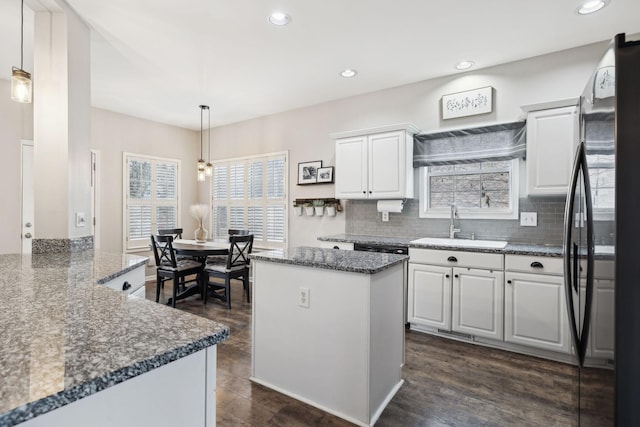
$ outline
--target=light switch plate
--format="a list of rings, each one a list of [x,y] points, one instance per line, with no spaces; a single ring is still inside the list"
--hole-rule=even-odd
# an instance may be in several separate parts
[[[523,226],[529,226],[533,227],[537,226],[537,212],[521,212],[520,217],[520,225]]]
[[[76,227],[83,227],[86,225],[85,214],[84,212],[76,212]]]

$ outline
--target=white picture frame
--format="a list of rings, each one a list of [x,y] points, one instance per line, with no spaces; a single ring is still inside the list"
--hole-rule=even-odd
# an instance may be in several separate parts
[[[443,120],[482,114],[492,113],[493,95],[493,86],[479,88],[450,94],[443,95],[442,100],[442,116]]]

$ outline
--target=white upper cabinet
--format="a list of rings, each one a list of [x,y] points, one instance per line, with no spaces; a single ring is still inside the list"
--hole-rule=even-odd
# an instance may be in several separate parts
[[[579,139],[579,115],[577,106],[570,106],[527,112],[527,146],[526,153],[527,187],[529,195],[566,195],[572,170],[575,150]]]
[[[413,134],[420,131],[411,125],[397,125],[380,128],[357,131],[345,132],[331,135],[336,141],[336,198],[353,199],[383,199],[414,198],[413,149]]]

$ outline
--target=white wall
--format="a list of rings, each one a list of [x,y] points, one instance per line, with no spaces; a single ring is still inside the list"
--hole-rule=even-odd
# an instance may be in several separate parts
[[[2,203],[0,203],[0,253],[18,253],[21,249],[21,241],[20,237],[21,229],[21,139],[33,140],[33,111],[32,104],[21,104],[10,100],[10,92],[11,82],[0,78],[0,186],[2,194]]]
[[[334,185],[297,186],[297,163],[321,159],[327,167],[335,164],[334,142],[327,136],[331,133],[410,121],[426,132],[447,128],[463,128],[489,123],[513,121],[522,117],[521,105],[578,96],[606,46],[605,42],[455,76],[425,81],[373,93],[340,100],[213,129],[211,138],[213,160],[285,150],[289,150],[290,172],[289,203],[296,198],[333,197]],[[199,132],[182,129],[98,109],[92,109],[92,147],[101,151],[102,217],[102,250],[122,251],[122,152],[126,151],[163,157],[182,159],[182,225],[190,236],[196,224],[189,215],[188,207],[197,201],[206,202],[209,181],[203,185],[196,185],[194,160],[199,157]],[[19,138],[30,138],[32,125],[29,107],[16,104],[9,99],[9,82],[0,80],[0,87],[7,95],[0,98],[0,136],[3,153],[0,181],[5,189],[3,196],[6,201],[1,208],[3,223],[0,229],[0,252],[18,252],[20,223],[19,166]],[[439,103],[441,95],[491,84],[495,88],[494,113],[446,121],[441,121]],[[344,213],[334,217],[299,217],[291,210],[289,220],[289,246],[317,245],[316,236],[345,232]],[[341,171],[334,171],[338,178]]]
[[[199,156],[199,132],[193,131],[94,108],[92,112],[92,138],[91,148],[100,151],[101,221],[101,250],[122,252],[123,208],[122,200],[123,184],[123,152],[147,155],[181,160],[181,219],[180,224],[185,230],[185,237],[193,236],[196,225],[189,213],[189,206],[197,202],[196,169],[196,162]]]
[[[481,70],[421,82],[238,123],[213,129],[211,138],[213,159],[221,159],[289,149],[290,202],[296,198],[333,197],[334,185],[317,185],[297,186],[297,162],[321,160],[325,166],[335,165],[334,143],[329,137],[329,133],[407,122],[413,123],[424,132],[478,126],[483,124],[514,121],[524,117],[520,107],[524,105],[579,96],[589,76],[606,47],[605,42]],[[440,99],[442,95],[485,86],[494,86],[494,111],[489,114],[445,121],[441,119]],[[344,213],[334,218],[298,216],[291,209],[289,216],[289,246],[317,245],[316,236],[343,233],[345,228]],[[339,179],[340,171],[336,170],[335,175]],[[411,66],[410,58],[405,65]]]

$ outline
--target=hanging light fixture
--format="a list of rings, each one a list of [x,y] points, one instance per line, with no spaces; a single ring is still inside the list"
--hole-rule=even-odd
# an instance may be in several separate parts
[[[211,150],[210,143],[210,134],[211,130],[210,119],[210,111],[209,107],[207,107],[208,113],[208,132],[207,130],[208,138],[208,148],[207,152],[208,154],[207,158],[208,158],[205,169],[205,174],[207,177],[211,177],[213,173],[213,166],[211,162],[211,158],[210,151]]]
[[[197,163],[197,180],[200,182],[204,182],[206,178],[206,163],[203,159],[203,118],[204,110],[210,108],[205,105],[200,105],[199,107],[201,110],[201,120],[200,143],[200,157]]]
[[[30,103],[32,98],[32,87],[31,74],[23,70],[23,61],[24,15],[24,0],[21,0],[21,55],[20,68],[12,67],[11,99],[18,102],[25,103]]]

